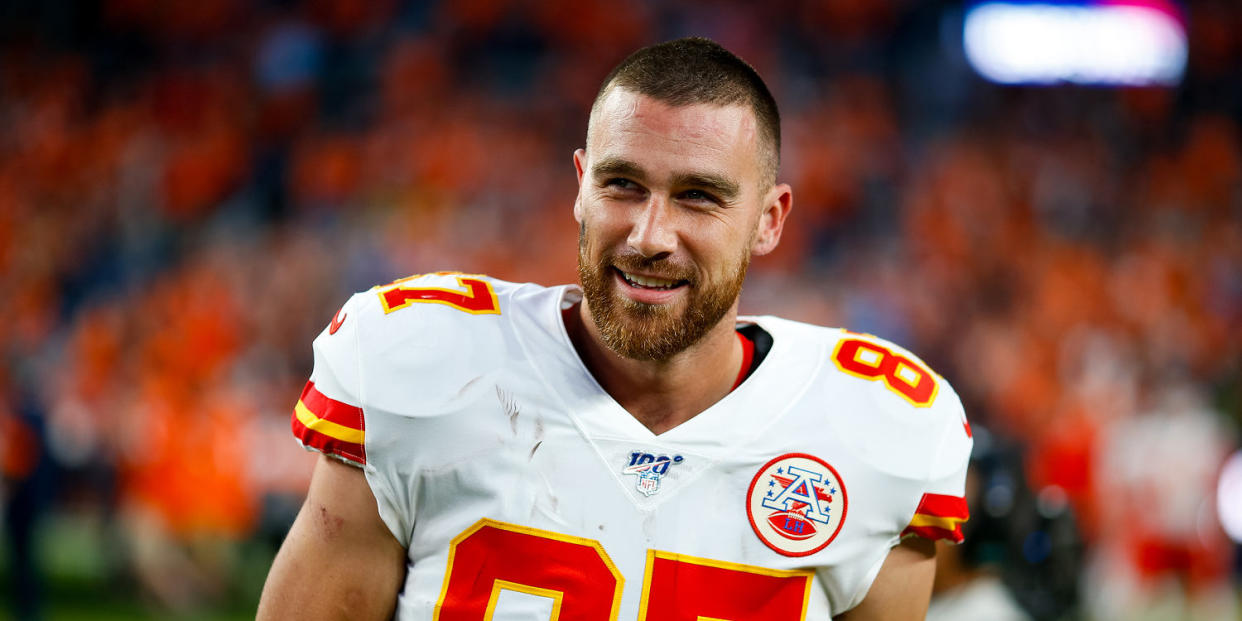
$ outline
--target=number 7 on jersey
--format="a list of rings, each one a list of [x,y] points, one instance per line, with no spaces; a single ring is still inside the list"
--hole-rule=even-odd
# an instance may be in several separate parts
[[[416,303],[429,303],[442,304],[470,314],[500,314],[499,302],[491,284],[481,279],[459,274],[456,279],[462,290],[433,287],[409,287],[402,284],[419,276],[402,279],[379,289],[378,294],[384,313],[388,314]],[[435,275],[449,275],[453,273],[438,273]]]

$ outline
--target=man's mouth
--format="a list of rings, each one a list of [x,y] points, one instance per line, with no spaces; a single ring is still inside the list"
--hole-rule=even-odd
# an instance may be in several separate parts
[[[659,290],[670,290],[681,286],[688,283],[686,280],[676,280],[645,276],[634,274],[618,269],[616,270],[627,283],[635,288]]]

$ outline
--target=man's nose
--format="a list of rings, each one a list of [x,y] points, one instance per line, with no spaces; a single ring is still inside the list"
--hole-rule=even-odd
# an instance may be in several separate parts
[[[670,211],[674,208],[665,197],[653,193],[640,209],[627,241],[629,246],[646,258],[662,258],[676,251],[677,237],[673,220],[675,215]]]

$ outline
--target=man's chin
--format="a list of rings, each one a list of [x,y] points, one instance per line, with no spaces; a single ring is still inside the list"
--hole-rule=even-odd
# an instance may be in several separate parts
[[[604,334],[605,345],[617,355],[634,360],[663,362],[684,351],[685,347],[673,345],[673,341],[668,334],[654,333],[640,329],[633,331],[612,331]]]
[[[606,320],[607,326],[601,326],[601,331],[608,346],[621,356],[641,360],[664,360],[685,349],[684,335],[680,334],[684,329],[684,316],[670,304],[648,304],[634,301],[623,297]]]

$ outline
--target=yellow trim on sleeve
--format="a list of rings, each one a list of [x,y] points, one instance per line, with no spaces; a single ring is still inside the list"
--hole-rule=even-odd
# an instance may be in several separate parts
[[[364,444],[364,431],[348,427],[317,416],[300,400],[295,407],[295,414],[300,422],[309,429],[347,443]]]
[[[910,526],[915,527],[935,527],[951,531],[955,531],[962,522],[966,519],[949,517],[941,517],[925,514],[916,514],[910,522]]]

